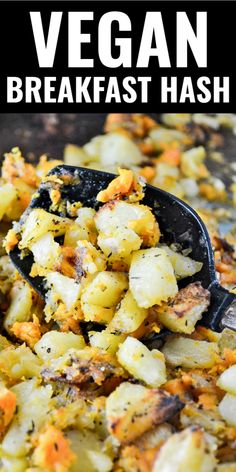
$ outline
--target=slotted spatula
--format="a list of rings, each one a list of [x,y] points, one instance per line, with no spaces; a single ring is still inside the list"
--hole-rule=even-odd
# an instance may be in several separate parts
[[[176,243],[183,249],[191,249],[190,257],[203,263],[202,270],[193,276],[181,281],[181,287],[191,282],[199,281],[211,292],[211,302],[208,312],[204,314],[200,323],[216,331],[220,331],[226,327],[236,330],[236,296],[224,289],[217,281],[211,244],[208,233],[205,226],[195,211],[185,203],[174,196],[157,188],[147,185],[143,203],[151,207],[158,221],[165,243],[169,244]],[[97,209],[100,205],[96,199],[98,192],[107,186],[115,176],[109,173],[83,168],[62,165],[53,169],[49,175],[69,178],[71,183],[63,185],[61,192],[62,198],[71,202],[80,201],[83,205]],[[15,247],[10,253],[11,260],[21,274],[44,299],[46,292],[43,277],[38,277],[33,278],[29,275],[34,258],[30,255],[21,260],[19,248]],[[39,188],[36,198],[33,198],[30,204],[30,208],[42,208],[49,212],[51,203],[49,192],[49,187],[43,183]],[[162,330],[157,337],[166,335],[167,330]]]

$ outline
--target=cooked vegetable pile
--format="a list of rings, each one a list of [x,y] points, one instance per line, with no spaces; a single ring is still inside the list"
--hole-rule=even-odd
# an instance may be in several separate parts
[[[145,192],[145,181],[132,171],[121,166],[118,177],[96,197],[100,205],[98,211],[80,204],[62,201],[60,191],[64,177],[46,176],[47,172],[59,162],[42,158],[36,167],[26,164],[18,148],[4,157],[0,195],[1,234],[4,241],[0,259],[0,302],[2,313],[2,333],[0,337],[0,396],[1,472],[180,472],[235,472],[236,466],[236,333],[226,328],[220,335],[200,325],[210,303],[210,294],[199,282],[189,283],[188,277],[199,272],[203,265],[173,245],[169,246],[162,240],[158,224],[151,209],[142,203]],[[215,253],[217,270],[227,287],[234,291],[235,260],[232,234],[227,240],[220,237],[214,216],[203,210],[202,215],[207,220]],[[33,255],[31,275],[44,277],[47,294],[45,304],[13,267],[6,253],[17,245],[21,249],[22,257]],[[50,188],[51,210],[32,209],[23,213],[42,179]],[[150,341],[165,327],[173,333],[158,344]]]

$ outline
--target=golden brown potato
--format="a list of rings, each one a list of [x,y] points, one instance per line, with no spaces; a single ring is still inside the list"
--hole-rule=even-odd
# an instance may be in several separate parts
[[[114,375],[119,376],[123,374],[123,369],[118,364],[118,363],[114,357],[106,351],[100,349],[87,346],[85,349],[76,349],[72,348],[66,351],[66,353],[58,358],[49,362],[47,367],[42,370],[41,375],[46,380],[56,380],[70,384],[78,385],[93,380],[97,385],[101,385],[107,377]]]
[[[202,430],[195,428],[187,429],[179,433],[172,435],[162,447],[158,453],[153,468],[153,472],[170,472],[174,471],[179,472],[183,471],[199,472],[214,472],[216,465],[216,459],[214,459],[213,452],[205,434]]]
[[[213,342],[201,341],[190,339],[180,336],[171,336],[167,341],[162,349],[164,355],[167,363],[172,366],[180,366],[188,368],[206,368],[211,367],[215,364],[219,350],[217,343]]]
[[[64,234],[66,230],[70,223],[70,219],[60,217],[53,214],[47,212],[40,208],[38,208],[31,211],[22,227],[21,242],[20,240],[19,247],[21,249],[28,248],[38,239],[46,233],[51,232],[55,236],[59,236]]]
[[[194,330],[196,323],[202,318],[202,314],[206,311],[210,301],[210,292],[204,289],[199,282],[195,282],[180,290],[174,298],[167,303],[157,307],[156,311],[159,321],[166,327],[172,331],[181,333],[191,334]]]
[[[152,248],[148,249],[135,251],[132,256],[129,274],[129,283],[131,292],[139,307],[148,308],[156,304],[160,304],[164,301],[166,301],[170,298],[175,296],[178,290],[173,268],[165,251],[160,248]]]
[[[122,444],[133,440],[142,435],[143,433],[173,417],[184,406],[177,396],[172,396],[158,389],[149,389],[140,385],[134,384],[127,382],[123,382],[114,392],[109,395],[106,402],[106,414],[110,433],[114,435]]]

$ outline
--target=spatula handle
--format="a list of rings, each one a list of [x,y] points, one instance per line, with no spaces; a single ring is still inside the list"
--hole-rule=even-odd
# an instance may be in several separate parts
[[[234,299],[226,310],[221,320],[220,325],[222,329],[226,327],[236,331],[236,298],[235,296],[235,301]]]
[[[224,328],[229,328],[236,331],[236,296],[225,289],[217,282],[214,282],[209,288],[211,295],[211,304],[208,313],[209,318],[208,323],[213,330],[220,331]]]

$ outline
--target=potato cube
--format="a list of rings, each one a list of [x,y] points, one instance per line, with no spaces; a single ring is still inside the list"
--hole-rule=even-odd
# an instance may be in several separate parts
[[[117,333],[130,333],[138,329],[148,314],[148,310],[144,308],[139,307],[136,302],[131,292],[128,290],[124,297],[119,304],[112,320],[109,325],[109,331]]]
[[[222,417],[226,422],[229,426],[233,426],[236,427],[236,395],[232,395],[231,393],[226,393],[226,394],[221,401],[218,408],[220,413]]]
[[[93,280],[84,290],[81,297],[81,301],[85,303],[102,306],[103,307],[110,308],[118,304],[121,298],[123,293],[128,287],[128,282],[127,277],[124,273],[116,272],[102,271],[97,274]]]
[[[139,339],[128,337],[120,346],[117,355],[119,362],[133,377],[142,381],[153,388],[157,388],[167,381],[164,355],[159,351],[154,348],[151,352]]]
[[[182,153],[181,158],[181,169],[183,174],[187,177],[192,177],[196,179],[201,178],[205,178],[209,176],[209,173],[207,169],[203,163],[206,157],[206,151],[204,147],[203,146],[199,146],[190,149]]]
[[[124,135],[119,133],[108,133],[100,138],[99,154],[100,160],[102,165],[120,165],[124,164],[125,166],[130,165],[137,165],[144,159],[137,145],[130,139]]]
[[[177,141],[181,143],[183,143],[186,139],[186,134],[178,130],[173,129],[169,129],[162,127],[158,126],[151,129],[149,133],[151,140],[155,146],[156,150],[161,150],[166,148],[165,144],[167,143],[171,143]]]
[[[96,347],[100,349],[105,350],[111,354],[115,354],[116,353],[118,349],[120,344],[125,340],[125,335],[117,335],[110,333],[107,329],[100,332],[97,332],[93,331],[89,332],[89,338],[90,344],[92,347]]]
[[[162,245],[161,248],[165,250],[167,253],[170,259],[170,261],[174,269],[175,275],[177,279],[181,279],[187,277],[189,277],[193,275],[201,270],[203,265],[202,262],[195,261],[195,260],[185,256],[180,253],[174,251],[169,247],[165,245]]]
[[[42,236],[46,233],[51,232],[55,236],[59,236],[64,234],[68,225],[70,224],[70,219],[60,217],[54,214],[52,214],[40,208],[36,208],[38,209],[33,209],[27,217],[25,222],[22,227],[22,231],[21,240],[19,244],[19,249],[30,248],[33,243]]]
[[[173,268],[165,251],[160,248],[149,248],[151,249],[142,250],[135,252],[132,256],[129,277],[130,289],[137,303],[141,307],[148,308],[156,304],[158,305],[170,298],[175,296],[178,290]]]
[[[152,471],[155,472],[173,472],[171,471],[180,472],[214,472],[216,469],[216,461],[203,431],[195,428],[191,429],[190,428],[178,433],[172,435],[161,448],[154,463]]]
[[[4,325],[5,329],[9,331],[15,322],[29,321],[31,315],[32,299],[32,295],[31,290],[28,284],[21,280],[19,280],[14,283],[10,293],[10,298],[11,302],[9,307],[6,313],[4,321]]]
[[[17,191],[15,187],[11,184],[8,183],[3,185],[0,188],[0,220],[1,220],[6,212],[11,206],[17,198]]]
[[[72,464],[70,468],[70,472],[109,472],[112,468],[112,463],[111,459],[107,453],[103,452],[104,444],[98,436],[93,432],[85,429],[83,430],[72,430],[66,432],[66,436],[69,440],[72,451],[76,454],[76,460]]]
[[[114,390],[109,396],[106,401],[106,415],[108,423],[108,428],[111,434],[115,436],[121,443],[132,441],[155,426],[166,421],[176,414],[183,406],[178,397],[169,395],[163,391],[156,389],[149,389],[141,385],[133,384],[128,382],[124,382]]]
[[[77,335],[72,332],[62,332],[51,330],[43,335],[39,341],[35,344],[34,349],[36,353],[41,360],[46,362],[46,361],[57,358],[63,355],[69,348],[81,349],[85,347],[85,343],[84,339],[82,335]]]
[[[190,123],[192,118],[190,113],[163,113],[161,117],[163,123],[167,126],[172,128],[173,127],[175,128],[176,126],[183,125]]]
[[[87,322],[89,321],[104,324],[108,324],[112,319],[114,315],[115,311],[115,307],[111,307],[109,308],[82,302],[81,304],[81,308],[84,316],[84,320]]]
[[[166,327],[172,331],[175,332],[190,334],[194,331],[197,321],[201,319],[203,314],[209,305],[210,301],[210,292],[204,289],[199,282],[195,282],[180,290],[177,294],[169,303],[165,303],[158,307],[156,309],[158,320]]]
[[[3,456],[2,455],[1,460],[4,470],[3,468],[4,472],[25,472],[27,469],[27,472],[30,472],[30,468],[29,470],[27,466],[28,464],[28,460],[25,458],[16,458],[7,456]],[[42,472],[40,471],[35,470],[31,472]]]
[[[70,220],[70,224],[66,230],[65,234],[64,243],[65,246],[70,246],[76,248],[78,240],[84,240],[89,241],[94,244],[96,241],[97,235],[97,231],[95,225],[94,217],[96,213],[94,209],[85,207],[77,209],[77,218],[72,223]]]
[[[52,269],[60,255],[61,249],[59,243],[55,242],[52,233],[47,233],[41,237],[31,245],[31,250],[33,254],[35,262],[46,269]]]
[[[95,222],[98,232],[110,236],[117,232],[121,227],[132,230],[142,239],[143,243],[146,247],[155,246],[159,240],[160,236],[160,232],[158,224],[152,212],[148,206],[139,204],[138,203],[132,204],[122,201],[113,201],[106,204],[96,213]]]
[[[66,165],[77,166],[84,166],[90,159],[90,158],[83,148],[75,145],[69,144],[68,143],[65,147],[64,152],[64,162]]]
[[[180,416],[180,420],[181,426],[185,428],[194,425],[200,427],[209,433],[213,435],[217,435],[222,434],[225,428],[225,423],[222,419],[217,409],[206,410],[201,407],[202,406],[193,402],[188,402],[185,406],[181,412]]]
[[[9,347],[5,349],[0,352],[0,371],[4,373],[9,379],[14,380],[21,380],[23,377],[28,378],[39,375],[41,367],[41,363],[35,354],[33,354],[30,348],[23,344],[17,348]]]
[[[228,463],[224,463],[218,464],[217,468],[217,472],[236,472],[236,462],[226,462]]]
[[[97,249],[88,241],[84,240],[77,242],[77,250],[76,252],[78,256],[79,262],[82,272],[89,274],[94,274],[99,271],[103,271],[106,270],[106,259],[104,255],[101,251]]]
[[[222,373],[218,379],[217,384],[220,388],[231,394],[236,395],[236,365],[233,365],[227,369]]]
[[[206,368],[211,367],[215,364],[219,350],[217,343],[204,341],[198,341],[191,339],[186,338],[179,336],[173,336],[168,339],[164,346],[162,350],[166,360],[166,362],[172,366],[180,366],[188,368]]]
[[[99,233],[98,240],[98,245],[102,250],[105,255],[109,258],[109,262],[115,260],[120,260],[127,261],[127,257],[134,251],[139,249],[141,247],[142,241],[140,237],[131,229],[120,227],[110,234],[106,233]]]
[[[67,309],[70,310],[76,303],[79,300],[81,292],[81,284],[72,279],[57,272],[49,272],[46,277],[47,285],[49,289],[49,293],[55,297],[55,299],[61,300],[65,304]]]

